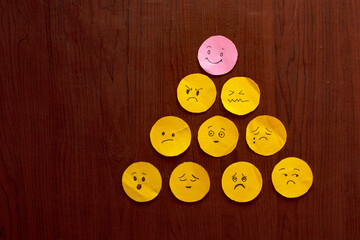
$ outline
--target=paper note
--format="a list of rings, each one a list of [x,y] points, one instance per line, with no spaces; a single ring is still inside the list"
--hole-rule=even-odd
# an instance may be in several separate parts
[[[157,197],[161,189],[162,185],[162,179],[160,173],[157,168],[156,168],[151,164],[147,162],[137,162],[130,165],[124,172],[122,178],[122,185],[125,192],[130,198],[137,202],[147,202],[152,200]]]
[[[217,92],[215,85],[211,79],[205,75],[197,73],[195,74],[191,74],[182,79],[179,84],[177,90],[177,97],[180,104],[184,109],[190,112],[195,113],[199,113],[207,111],[211,107],[215,101]]]
[[[222,187],[225,194],[227,196],[232,200],[238,202],[248,202],[256,198],[259,194],[262,188],[262,177],[260,172],[253,164],[246,162],[236,162],[227,167],[223,174],[222,179]]]
[[[200,47],[198,51],[198,60],[201,67],[208,73],[214,75],[222,75],[227,73],[231,71],[234,67],[237,61],[238,53],[236,47],[232,41],[227,38],[223,36],[217,35],[219,36],[213,36],[205,40]]]
[[[208,174],[206,170],[200,165],[196,163],[192,162],[184,162],[176,167],[171,174],[170,179],[170,188],[175,197],[180,200],[184,202],[196,202],[204,198],[209,191],[210,187],[210,179]]]
[[[280,120],[274,117],[266,115],[262,115],[257,117],[250,121],[247,127],[246,132],[246,140],[249,147],[257,154],[265,156],[269,156],[274,154],[282,149],[286,142],[287,136],[286,130],[284,126]]]
[[[230,112],[237,115],[244,115],[249,113],[255,110],[259,104],[260,98],[260,90],[258,86],[252,79],[245,77],[235,77],[228,80],[223,86],[221,94],[221,99],[224,107]]]
[[[150,132],[150,138],[152,145],[156,151],[165,156],[171,157],[179,155],[185,151],[189,146],[191,142],[191,132],[189,127],[187,123],[183,120],[177,117],[173,116],[167,116],[158,120],[153,126]]]
[[[220,116],[214,116],[203,123],[200,127],[198,133],[198,141],[201,148],[204,152],[214,157],[221,157],[227,155],[232,152],[235,148],[237,144],[239,136],[238,130],[235,124],[230,120],[224,117]]]
[[[312,185],[313,181],[313,175],[311,169],[308,164],[304,161],[298,158],[294,157],[289,157],[280,161],[274,168],[272,174],[272,180],[275,190],[280,194],[285,197],[290,198],[294,198],[299,197],[305,194],[309,190]]]

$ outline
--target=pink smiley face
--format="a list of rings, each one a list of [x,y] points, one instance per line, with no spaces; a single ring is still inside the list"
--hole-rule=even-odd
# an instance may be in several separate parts
[[[217,35],[219,36],[213,36],[205,40],[198,50],[198,59],[199,63],[204,70],[208,73],[214,75],[222,75],[227,73],[231,71],[237,62],[238,54],[236,47],[232,41],[227,38],[223,36]]]

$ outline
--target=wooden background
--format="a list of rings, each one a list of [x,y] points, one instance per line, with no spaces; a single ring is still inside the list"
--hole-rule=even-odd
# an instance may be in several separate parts
[[[128,1],[104,0],[36,0],[32,1],[0,0],[0,7],[0,111],[0,239],[359,239],[359,204],[360,160],[359,156],[360,52],[360,2],[356,0],[297,0],[248,1],[202,0],[163,1],[157,0]],[[176,99],[176,89],[179,81],[186,75],[203,71],[197,61],[197,51],[202,42],[210,35],[225,35],[234,42],[239,52],[238,61],[233,71],[223,76],[212,78],[218,90],[218,97],[210,110],[202,114],[191,114],[182,109]],[[249,161],[259,168],[264,180],[263,190],[255,201],[245,204],[234,203],[223,194],[220,181],[222,173],[228,165],[237,161]],[[314,176],[314,184],[308,193],[299,199],[284,199],[274,189],[271,182],[271,171],[276,163],[288,156],[301,157],[311,166]],[[166,115],[174,115],[186,120],[192,131],[192,143],[187,151],[179,157],[166,158],[157,153],[150,144],[149,133],[154,121]],[[237,148],[229,155],[220,159],[211,157],[202,152],[197,142],[197,131],[202,122],[214,115],[226,116],[235,122],[239,129],[240,137]],[[248,148],[245,141],[245,128],[250,119],[263,114],[270,114],[282,120],[288,132],[288,141],[281,151],[270,157],[259,156]],[[211,180],[211,191],[202,201],[192,204],[181,203],[172,195],[168,183],[171,171],[183,161],[193,161],[202,165],[209,173]],[[127,197],[122,188],[121,177],[126,167],[136,161],[147,161],[155,165],[162,174],[163,187],[158,197],[150,203],[138,204]],[[220,89],[225,81],[233,76],[247,76],[257,81],[262,93],[259,107],[252,113],[242,117],[233,115],[225,110],[219,98]]]

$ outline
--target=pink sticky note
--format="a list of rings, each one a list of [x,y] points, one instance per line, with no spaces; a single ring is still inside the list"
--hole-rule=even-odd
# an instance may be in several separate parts
[[[223,36],[217,35],[218,36],[213,36],[205,40],[198,50],[198,59],[199,63],[204,70],[208,73],[214,75],[222,75],[227,73],[231,71],[237,62],[238,54],[236,47],[232,41],[227,38]]]

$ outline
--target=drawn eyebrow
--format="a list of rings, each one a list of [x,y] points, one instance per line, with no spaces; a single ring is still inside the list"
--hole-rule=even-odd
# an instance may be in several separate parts
[[[186,85],[185,86],[190,90],[192,90],[192,88],[191,88]]]
[[[212,127],[213,126],[209,126],[208,128]]]
[[[210,47],[211,49],[211,46],[207,46],[208,49]]]
[[[236,176],[237,172],[235,172],[235,173],[232,177]]]
[[[267,131],[272,132],[272,131],[266,128]]]
[[[185,176],[185,175],[184,173],[181,177],[177,177],[180,178],[181,178]]]
[[[293,169],[296,170],[301,171],[299,169],[295,168]]]
[[[280,170],[279,168],[279,172],[281,170],[285,170],[285,168],[281,168]]]
[[[136,172],[134,172],[130,175],[136,174]]]
[[[192,176],[196,179],[200,179],[198,178],[192,174]]]
[[[146,173],[141,173],[144,175],[146,175]]]
[[[225,132],[225,129],[224,128],[220,128],[223,129]]]
[[[253,132],[257,131],[259,127],[258,127],[253,131],[251,132]]]
[[[202,88],[196,89],[195,87],[196,92],[197,91],[204,89]]]

